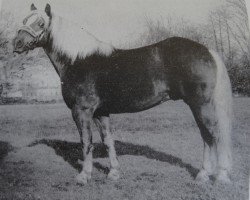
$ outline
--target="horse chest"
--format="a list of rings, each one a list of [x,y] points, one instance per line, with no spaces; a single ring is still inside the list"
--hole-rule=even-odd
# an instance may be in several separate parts
[[[84,82],[62,82],[61,84],[62,90],[62,94],[65,102],[69,108],[71,108],[75,105],[77,104],[82,106],[84,108],[89,108],[94,106],[98,104],[99,100],[99,98],[97,94],[95,88],[95,84],[92,82],[94,81],[88,81]]]

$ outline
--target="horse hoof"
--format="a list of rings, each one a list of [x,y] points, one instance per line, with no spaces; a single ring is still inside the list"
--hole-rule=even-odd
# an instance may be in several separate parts
[[[83,185],[87,184],[88,180],[92,179],[91,178],[91,175],[89,174],[90,175],[86,174],[88,173],[82,172],[76,176],[76,178],[77,184],[82,185]]]
[[[111,169],[108,175],[108,179],[115,181],[119,179],[120,177],[119,171],[116,169]]]
[[[209,176],[207,172],[208,171],[206,171],[202,169],[201,171],[200,169],[200,171],[197,175],[195,180],[198,182],[207,182],[211,179],[209,179]]]
[[[231,182],[230,178],[229,178],[227,170],[223,170],[219,171],[218,175],[216,177],[216,182],[218,182],[224,184],[230,184]]]

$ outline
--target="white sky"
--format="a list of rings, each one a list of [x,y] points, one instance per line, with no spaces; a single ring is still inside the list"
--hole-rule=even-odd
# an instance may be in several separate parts
[[[249,20],[248,19],[249,25],[249,29],[250,27],[250,0],[246,0],[246,4],[248,13],[248,18]],[[250,187],[249,189],[249,197],[250,195]],[[250,184],[250,183],[249,182],[249,184]]]
[[[1,10],[2,4],[2,0],[0,0],[0,12]]]
[[[27,15],[31,3],[34,3],[40,9],[44,9],[46,2],[50,3],[53,11],[64,17],[76,22],[80,24],[90,32],[95,35],[100,39],[115,44],[122,44],[126,41],[133,41],[139,34],[143,32],[145,24],[145,16],[154,19],[167,19],[167,16],[171,16],[172,18],[181,17],[195,23],[201,23],[205,21],[209,12],[213,9],[222,4],[223,0],[66,0],[3,0],[3,9],[12,12],[16,19],[21,22],[23,18]]]

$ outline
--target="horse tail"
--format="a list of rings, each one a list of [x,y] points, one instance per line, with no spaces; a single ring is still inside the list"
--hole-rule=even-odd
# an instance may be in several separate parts
[[[232,166],[231,140],[232,123],[233,115],[232,105],[233,103],[231,84],[226,67],[224,63],[216,51],[211,50],[209,51],[213,58],[215,62],[217,67],[216,80],[216,84],[213,96],[215,108],[216,113],[218,121],[218,130],[217,141],[218,163],[218,167],[224,168],[225,167],[230,170]],[[219,157],[222,156],[222,158]]]

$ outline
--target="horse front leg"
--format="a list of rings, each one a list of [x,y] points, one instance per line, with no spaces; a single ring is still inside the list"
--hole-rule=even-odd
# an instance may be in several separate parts
[[[108,178],[112,180],[118,180],[120,176],[119,171],[119,163],[117,159],[116,150],[115,152],[114,142],[111,131],[110,126],[110,118],[106,116],[103,116],[94,118],[96,124],[99,129],[101,136],[102,140],[107,147],[108,147],[108,151],[110,162],[110,171],[108,175]]]
[[[81,143],[81,144],[83,155],[82,170],[80,174],[76,176],[77,182],[77,183],[82,184],[86,184],[89,179],[90,181],[93,165],[93,158],[92,154],[93,148],[92,140],[91,121],[93,115],[91,109],[81,109],[80,107],[76,106],[72,109],[72,114],[80,135]]]

